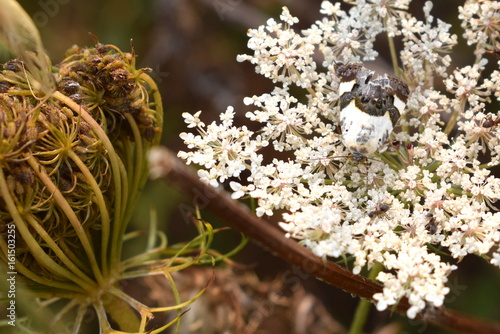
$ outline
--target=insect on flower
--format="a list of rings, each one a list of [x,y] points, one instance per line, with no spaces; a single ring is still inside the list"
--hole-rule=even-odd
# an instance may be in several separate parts
[[[426,226],[426,228],[429,232],[432,235],[436,234],[436,233],[438,229],[436,222],[436,219],[433,214],[429,212],[426,216],[428,219],[428,223]]]
[[[482,125],[484,128],[490,128],[496,126],[500,124],[500,117],[497,117],[493,119],[491,115],[488,115],[485,119]]]
[[[408,84],[399,79],[388,75],[378,76],[373,80],[374,71],[369,70],[361,65],[336,63],[336,72],[340,79],[339,92],[340,100],[340,119],[342,135],[342,141],[353,155],[355,161],[360,161],[367,155],[375,153],[387,139],[398,121],[405,107],[409,94]]]
[[[378,205],[374,210],[368,213],[368,216],[371,218],[373,218],[382,214],[388,211],[390,207],[386,204],[381,204],[383,205]]]

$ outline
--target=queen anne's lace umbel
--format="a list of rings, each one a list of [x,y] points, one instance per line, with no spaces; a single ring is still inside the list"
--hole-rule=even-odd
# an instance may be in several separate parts
[[[453,58],[452,48],[457,44],[457,37],[449,32],[452,26],[431,16],[432,2],[427,2],[423,8],[424,20],[419,20],[407,12],[410,0],[360,0],[348,2],[354,5],[348,12],[341,10],[339,3],[323,2],[320,12],[326,16],[300,33],[291,28],[299,21],[284,7],[279,23],[270,18],[266,25],[248,31],[251,55],[239,55],[238,60],[254,63],[258,72],[275,82],[275,89],[267,94],[245,98],[244,102],[255,109],[246,113],[248,120],[262,124],[258,133],[234,124],[234,111],[231,106],[220,117],[220,122],[206,126],[199,118],[200,113],[183,115],[188,127],[197,129],[199,134],[182,133],[181,137],[191,151],[178,153],[181,158],[201,166],[199,176],[214,186],[229,180],[233,198],[251,197],[257,200],[257,216],[272,215],[275,210],[286,210],[281,225],[287,236],[295,238],[319,256],[327,258],[351,257],[353,272],[358,274],[364,266],[370,268],[378,261],[386,268],[376,278],[384,287],[383,292],[374,296],[379,310],[384,310],[406,296],[411,306],[406,314],[412,319],[428,304],[439,307],[450,289],[445,285],[458,260],[471,253],[481,256],[500,268],[500,213],[495,210],[500,194],[500,180],[489,171],[500,163],[500,113],[491,106],[491,100],[500,100],[500,62],[494,56],[499,54],[500,3],[495,1],[468,1],[459,9],[465,40],[474,47],[475,63],[459,68],[450,68]],[[356,64],[375,59],[378,54],[373,48],[374,38],[383,33],[403,41],[403,49],[392,59],[403,67],[396,75],[409,84],[410,96],[398,125],[382,149],[357,163],[342,143],[339,119],[339,79],[334,69],[337,63]],[[429,245],[448,251],[451,257],[441,257],[430,251]],[[304,96],[295,94],[299,89],[289,90],[292,85],[303,89]],[[487,62],[496,62],[494,70],[486,71]],[[272,150],[282,153],[273,158]],[[266,148],[265,160],[261,148]]]

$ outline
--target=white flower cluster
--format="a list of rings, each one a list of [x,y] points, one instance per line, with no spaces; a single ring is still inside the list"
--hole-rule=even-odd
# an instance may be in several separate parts
[[[427,2],[423,8],[424,20],[420,21],[407,11],[409,0],[360,0],[347,2],[353,5],[348,12],[341,10],[339,3],[322,2],[321,12],[325,17],[300,33],[292,29],[298,21],[285,7],[278,23],[271,18],[265,26],[250,30],[248,46],[254,54],[238,56],[238,60],[255,63],[257,72],[273,80],[276,86],[271,93],[246,98],[244,102],[255,109],[246,113],[248,120],[262,124],[259,132],[255,132],[233,123],[234,111],[230,106],[220,117],[220,122],[206,126],[199,119],[200,111],[194,115],[183,114],[188,127],[197,128],[198,134],[182,133],[181,137],[191,151],[178,153],[181,158],[201,166],[199,176],[214,186],[228,180],[235,199],[247,196],[257,200],[256,215],[272,215],[277,210],[286,210],[281,225],[289,237],[295,238],[319,256],[326,258],[352,258],[354,274],[379,262],[386,268],[376,277],[384,286],[383,293],[374,296],[379,310],[384,310],[406,296],[411,305],[407,315],[412,319],[428,304],[439,307],[450,290],[446,286],[448,276],[456,267],[453,263],[471,253],[481,256],[500,268],[500,214],[495,207],[500,196],[500,179],[489,171],[500,163],[500,112],[492,109],[491,100],[500,100],[500,62],[493,56],[498,55],[500,6],[498,1],[468,0],[460,10],[464,36],[474,50],[475,62],[462,68],[450,69],[457,37],[449,33],[451,26],[431,16],[432,2]],[[411,92],[406,109],[385,148],[357,163],[342,143],[339,119],[339,79],[334,68],[338,62],[359,64],[377,57],[373,42],[383,32],[393,45],[393,39],[401,39],[404,48],[398,54],[393,50],[393,62],[401,61],[402,68],[395,74],[408,83]],[[432,252],[431,248],[446,251],[451,255],[444,259]],[[496,62],[493,70],[487,70],[487,62]]]
[[[500,2],[494,1],[467,1],[463,7],[459,7],[459,17],[462,21],[462,27],[465,31],[464,35],[469,45],[476,44],[480,45],[480,48],[476,49],[478,58],[487,50],[492,51],[494,47],[498,49],[500,41]]]

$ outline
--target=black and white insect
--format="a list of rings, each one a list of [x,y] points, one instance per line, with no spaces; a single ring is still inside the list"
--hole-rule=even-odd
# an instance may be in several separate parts
[[[366,156],[377,152],[387,139],[396,125],[405,107],[409,94],[409,89],[407,84],[398,78],[387,75],[378,76],[373,78],[374,72],[360,65],[336,63],[336,73],[340,78],[339,92],[340,118],[343,143],[352,154],[355,161],[360,161]]]

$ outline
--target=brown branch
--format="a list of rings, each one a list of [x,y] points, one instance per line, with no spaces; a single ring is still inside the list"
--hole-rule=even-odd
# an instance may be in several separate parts
[[[244,206],[230,198],[227,193],[212,187],[201,181],[196,174],[171,152],[165,148],[157,148],[150,153],[151,173],[153,177],[160,177],[174,184],[197,202],[213,212],[230,224],[252,239],[259,242],[272,253],[291,264],[298,266],[303,270],[321,280],[331,285],[362,298],[373,300],[372,296],[376,293],[382,292],[382,286],[362,276],[353,274],[344,268],[330,261],[324,261],[305,248],[299,245],[293,240],[286,238],[282,232],[273,227],[263,219],[259,219]],[[433,325],[463,333],[488,334],[500,333],[500,325],[490,323],[450,310],[432,308],[420,314],[420,319]],[[409,306],[408,301],[404,299],[397,304],[395,311],[405,316]]]

